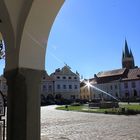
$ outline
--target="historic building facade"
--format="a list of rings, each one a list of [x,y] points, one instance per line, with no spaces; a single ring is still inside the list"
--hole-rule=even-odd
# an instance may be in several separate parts
[[[42,80],[41,91],[42,95],[43,95],[48,98],[61,99],[61,98],[65,99],[69,99],[73,100],[81,98],[80,97],[80,80],[79,75],[76,71],[76,73],[72,72],[69,66],[65,65],[62,69],[59,68],[54,71],[56,72],[54,72],[49,76],[46,74]]]
[[[83,79],[85,80],[81,81],[80,86],[80,99],[83,100],[90,100],[91,96],[90,88],[88,88],[85,82],[87,82],[87,79]]]
[[[122,78],[120,82],[120,91],[123,99],[131,99],[135,100],[136,99],[140,99],[140,68],[135,68],[133,69],[129,69],[127,76],[127,77]]]
[[[80,79],[78,73],[75,73],[71,71],[69,66],[65,65],[67,66],[65,66],[61,69],[56,69],[55,72],[50,75],[54,80],[54,93],[56,98],[60,98],[61,97],[67,99],[79,99],[80,93],[79,95],[80,91]]]
[[[140,99],[140,68],[139,68],[136,66],[135,65],[134,58],[131,49],[129,51],[127,42],[125,39],[125,46],[124,50],[122,54],[122,69],[118,69],[100,72],[97,74],[95,74],[94,78],[90,79],[89,80],[92,86],[90,87],[90,91],[88,86],[81,86],[81,92],[80,96],[83,100],[83,97],[87,97],[90,95],[89,99],[100,99],[105,98],[103,99],[109,100],[115,98],[122,100],[133,100]]]
[[[47,72],[45,73],[44,74],[41,80],[41,100],[50,99],[54,98],[54,94],[53,96],[54,92],[53,90],[54,88],[54,79],[47,74]]]

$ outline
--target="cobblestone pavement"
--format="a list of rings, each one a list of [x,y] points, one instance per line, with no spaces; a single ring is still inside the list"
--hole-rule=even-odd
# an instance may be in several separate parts
[[[88,113],[66,111],[64,111],[54,110],[55,106],[49,106],[45,107],[41,107],[41,136],[42,140],[140,140],[140,115],[133,116],[115,115],[100,114]]]

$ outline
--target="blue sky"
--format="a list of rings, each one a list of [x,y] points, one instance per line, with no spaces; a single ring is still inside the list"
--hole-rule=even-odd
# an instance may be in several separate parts
[[[128,45],[132,50],[135,60],[136,65],[140,66],[140,57],[139,53],[140,49],[140,7],[140,0],[66,0],[53,25],[49,39],[46,58],[46,67],[48,74],[49,74],[59,67],[63,67],[65,62],[71,67],[73,71],[77,71],[85,78],[90,78],[100,71],[104,71],[114,69],[121,68],[121,64],[122,52],[124,45],[125,38],[127,39]]]
[[[66,0],[60,11],[54,23],[50,34],[49,39],[46,56],[46,69],[48,74],[53,73],[55,69],[63,67],[65,62],[75,73],[76,69],[84,78],[90,78],[94,76],[94,74],[103,71],[121,68],[121,62],[122,52],[124,45],[125,38],[127,39],[128,45],[132,50],[135,60],[136,65],[140,66],[140,54],[139,56],[140,48],[140,7],[140,0]],[[3,67],[4,63],[2,60],[0,63],[0,67]]]

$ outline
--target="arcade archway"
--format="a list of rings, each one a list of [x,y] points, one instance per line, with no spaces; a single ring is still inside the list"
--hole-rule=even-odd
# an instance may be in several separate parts
[[[8,88],[8,106],[7,129],[7,140],[40,140],[40,96],[39,89],[40,79],[45,69],[45,53],[49,34],[51,27],[58,12],[64,1],[65,0],[40,0],[42,1],[36,0],[16,0],[12,1],[6,0],[0,0],[0,32],[2,33],[6,48],[6,63],[5,70],[4,74],[7,80]]]

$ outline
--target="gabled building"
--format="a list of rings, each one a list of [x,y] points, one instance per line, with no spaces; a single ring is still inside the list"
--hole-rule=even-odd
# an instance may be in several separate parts
[[[80,79],[78,73],[76,73],[72,72],[70,67],[66,65],[61,69],[59,68],[55,70],[56,71],[49,76],[54,79],[54,92],[55,98],[60,98],[69,99],[76,100],[74,99],[79,99],[80,95]]]
[[[47,74],[47,72],[45,72],[41,80],[41,96],[42,94],[41,98],[52,99],[54,98],[54,94],[53,96],[54,92],[53,90],[54,88],[54,79]]]
[[[80,98],[80,80],[79,75],[76,71],[76,73],[72,72],[70,67],[66,65],[61,69],[59,68],[54,71],[50,76],[49,76],[46,72],[42,78],[41,91],[42,99],[47,100],[45,99],[49,100],[62,99],[75,100]]]

